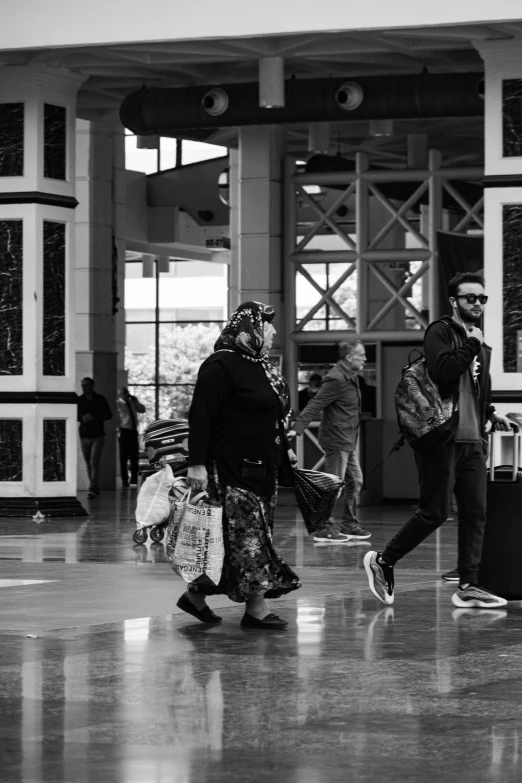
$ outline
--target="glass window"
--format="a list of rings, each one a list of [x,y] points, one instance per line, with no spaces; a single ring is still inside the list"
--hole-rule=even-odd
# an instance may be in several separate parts
[[[136,269],[142,269],[141,262],[132,261],[126,265],[131,273],[126,280],[126,303],[131,306],[126,309],[126,366],[129,388],[148,409],[140,419],[144,426],[159,418],[187,417],[199,366],[212,353],[214,344],[223,326],[227,310],[227,277],[225,265],[196,262],[170,262],[169,272],[160,273],[156,267],[157,279],[137,278]],[[156,310],[156,292],[159,292],[159,308]],[[156,353],[156,343],[160,349]]]
[[[181,157],[181,165],[184,166],[228,155],[228,148],[217,145],[183,139],[183,140],[167,137],[147,137],[151,146],[147,148],[138,148],[138,137],[126,131],[125,140],[125,164],[127,169],[139,171],[148,175],[176,167],[177,156]],[[177,145],[180,145],[180,156],[177,150]],[[159,148],[154,147],[155,143]]]
[[[324,292],[333,286],[352,264],[326,263],[324,264],[308,264],[304,265],[305,270],[310,274]],[[296,313],[298,321],[304,318],[318,302],[322,295],[317,290],[299,271],[296,278]],[[349,325],[328,302],[316,312],[313,317],[304,327],[304,331],[350,329]],[[357,274],[354,270],[332,294],[332,298],[351,318],[355,319],[357,306]]]
[[[155,328],[154,323],[126,323],[126,337],[127,369],[129,372],[129,384],[134,382],[147,383],[154,382],[155,346]]]

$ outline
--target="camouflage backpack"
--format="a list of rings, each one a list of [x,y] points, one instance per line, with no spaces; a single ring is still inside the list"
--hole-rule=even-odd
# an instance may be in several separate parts
[[[455,435],[458,419],[458,394],[442,398],[437,386],[428,373],[426,358],[422,354],[411,362],[411,353],[408,365],[403,369],[401,378],[396,390],[395,400],[398,424],[402,436],[394,449],[400,448],[405,439],[414,450],[427,451],[445,444]]]

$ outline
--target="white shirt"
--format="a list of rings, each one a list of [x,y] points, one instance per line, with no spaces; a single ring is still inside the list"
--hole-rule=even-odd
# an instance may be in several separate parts
[[[128,403],[122,398],[118,398],[117,403],[117,409],[119,425],[120,429],[133,430],[138,428],[139,417],[138,414],[146,412],[145,406],[138,401],[136,397],[131,395],[129,399]],[[131,405],[134,415],[135,427],[129,407]]]

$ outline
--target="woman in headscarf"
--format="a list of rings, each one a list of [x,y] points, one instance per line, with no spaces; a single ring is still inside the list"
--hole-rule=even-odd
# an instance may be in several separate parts
[[[288,448],[284,432],[284,419],[289,409],[288,384],[267,357],[276,330],[273,325],[274,308],[251,300],[242,304],[234,313],[215,344],[213,354],[200,366],[189,416],[189,483],[195,491],[207,489],[210,497],[222,505],[225,554],[222,578],[214,593],[224,593],[233,601],[246,604],[241,626],[276,629],[286,628],[287,622],[268,610],[265,599],[276,598],[301,586],[298,577],[276,552],[272,543],[278,469],[288,466]],[[221,620],[206,604],[205,594],[194,585],[190,585],[176,605],[204,622],[215,623]]]

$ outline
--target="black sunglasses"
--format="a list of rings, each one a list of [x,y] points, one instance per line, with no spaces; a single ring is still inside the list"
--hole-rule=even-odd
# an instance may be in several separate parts
[[[487,303],[488,299],[487,295],[466,294],[464,295],[459,295],[455,298],[461,298],[466,300],[468,304],[474,304],[478,301],[483,305]]]

